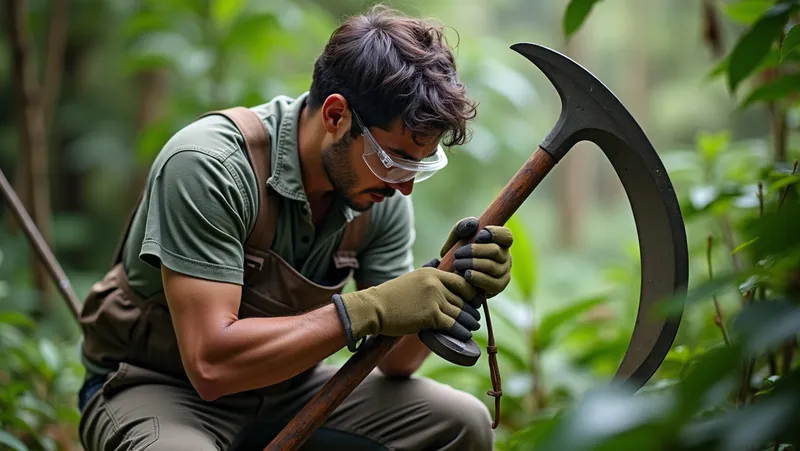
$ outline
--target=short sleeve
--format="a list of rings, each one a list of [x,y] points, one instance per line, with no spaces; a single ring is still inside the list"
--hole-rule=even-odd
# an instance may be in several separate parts
[[[415,239],[414,218],[413,205],[410,197],[398,194],[375,206],[371,214],[369,229],[365,237],[365,246],[359,251],[359,267],[355,274],[355,278],[359,286],[374,286],[395,278],[413,269],[413,246]]]
[[[147,201],[145,231],[139,256],[145,262],[157,268],[162,264],[173,271],[209,280],[241,284],[243,280],[244,243],[247,236],[251,213],[248,192],[235,165],[228,163],[228,157],[197,147],[175,149],[153,176]]]

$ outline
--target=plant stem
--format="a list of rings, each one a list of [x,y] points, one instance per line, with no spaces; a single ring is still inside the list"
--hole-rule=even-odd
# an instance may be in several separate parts
[[[780,210],[781,209],[783,204],[790,189],[790,186],[786,186],[783,190],[779,201],[778,210]],[[798,160],[794,161],[793,169],[791,175],[793,176],[796,172],[798,168]]]
[[[747,404],[749,396],[750,386],[750,381],[754,367],[755,359],[749,358],[751,359],[746,359],[742,367],[740,383],[740,389],[738,399],[738,405],[742,405]],[[745,305],[753,302],[754,294],[754,289],[746,291],[743,297]]]
[[[712,297],[716,313],[714,320],[715,324],[720,328],[724,341],[727,346],[730,346],[730,340],[725,325],[720,305],[718,300],[716,294],[712,294]],[[707,238],[707,248],[706,257],[708,269],[709,280],[713,280],[712,259],[711,257],[713,237],[710,233]]]
[[[536,331],[535,326],[531,326],[530,333],[531,353],[529,358],[529,362],[533,386],[531,392],[531,396],[534,406],[534,410],[541,410],[548,407],[548,403],[547,394],[543,383],[543,379],[539,357],[539,350],[535,338]]]
[[[728,215],[724,214],[717,218],[721,232],[722,240],[730,253],[736,248],[735,239]],[[733,269],[737,272],[741,270],[741,265],[738,252],[731,255]]]
[[[768,362],[771,375],[778,375],[777,360],[775,352],[768,352]],[[759,181],[758,188],[758,195],[759,203],[760,217],[763,217],[764,211],[763,183]],[[758,289],[760,295],[760,299],[763,300],[766,298],[766,287],[762,285],[756,288]],[[752,361],[750,370],[752,374],[752,366],[755,362]]]

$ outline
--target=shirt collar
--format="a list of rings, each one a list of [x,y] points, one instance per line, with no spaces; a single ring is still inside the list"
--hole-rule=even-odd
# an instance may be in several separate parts
[[[298,131],[300,116],[307,99],[309,93],[305,92],[289,103],[286,110],[277,126],[276,135],[276,144],[275,161],[271,177],[269,178],[268,183],[276,192],[287,198],[301,202],[306,203],[307,199],[304,189],[299,157],[298,138]],[[336,199],[336,207],[342,214],[348,223],[361,214],[349,207],[340,199]]]

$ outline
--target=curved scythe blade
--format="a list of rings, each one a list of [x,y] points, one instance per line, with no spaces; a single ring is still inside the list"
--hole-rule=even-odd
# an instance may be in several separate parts
[[[616,379],[632,383],[637,390],[646,383],[662,363],[675,338],[682,315],[682,309],[668,318],[654,314],[653,308],[658,301],[675,296],[685,296],[688,277],[688,253],[684,223],[677,198],[668,175],[657,153],[641,128],[626,108],[607,87],[587,70],[564,55],[536,44],[519,43],[510,47],[536,65],[553,84],[561,99],[562,109],[557,123],[539,146],[558,161],[579,141],[587,140],[595,143],[609,159],[627,194],[635,221],[639,242],[642,276],[638,314],[628,349],[617,371]]]

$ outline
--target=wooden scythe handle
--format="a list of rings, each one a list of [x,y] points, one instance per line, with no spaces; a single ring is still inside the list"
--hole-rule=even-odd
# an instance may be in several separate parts
[[[4,199],[8,202],[15,217],[23,228],[31,244],[38,255],[45,264],[59,291],[67,303],[68,308],[75,319],[79,319],[80,303],[65,273],[61,267],[32,219],[4,174],[0,169],[0,190]]]
[[[264,450],[267,451],[288,451],[297,450],[308,438],[377,365],[401,338],[378,335],[370,338],[293,418]],[[479,227],[490,225],[503,225],[510,218],[555,165],[556,161],[549,154],[539,147],[509,182],[502,191],[479,218]],[[438,268],[450,272],[453,267],[455,249],[466,243],[460,241],[444,256]]]

